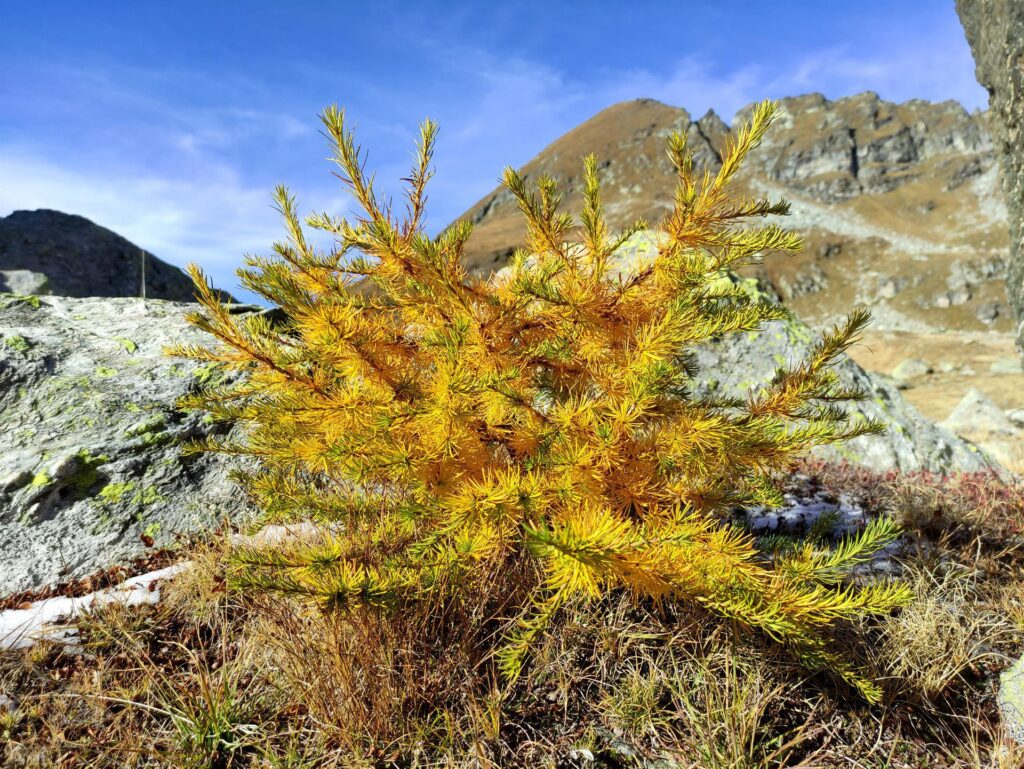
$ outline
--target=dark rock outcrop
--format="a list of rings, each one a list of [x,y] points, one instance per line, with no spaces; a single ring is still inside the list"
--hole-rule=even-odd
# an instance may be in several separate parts
[[[193,301],[192,280],[180,269],[162,261],[119,235],[83,217],[45,209],[34,211],[16,211],[6,217],[0,217],[0,292],[23,294],[49,294],[73,297],[140,297],[142,285],[142,264],[145,259],[145,294],[147,298],[186,301]]]
[[[957,9],[976,62],[976,76],[989,93],[991,133],[1003,167],[1003,183],[1009,215],[1010,243],[1010,257],[1007,272],[1007,295],[1016,318],[1018,347],[1024,352],[1024,3],[1019,0],[957,0]]]

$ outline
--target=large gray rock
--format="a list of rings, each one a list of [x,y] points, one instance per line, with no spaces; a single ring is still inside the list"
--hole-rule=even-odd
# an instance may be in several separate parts
[[[1001,713],[1003,725],[1008,735],[1018,743],[1024,744],[1024,658],[1021,658],[1000,674],[1000,686],[997,698]]]
[[[9,293],[22,296],[34,296],[50,294],[48,277],[41,273],[20,269],[0,270],[0,293]]]
[[[1010,256],[1007,273],[1007,295],[1016,317],[1018,346],[1024,351],[1024,3],[1019,0],[957,0],[957,8],[976,62],[976,76],[989,93],[991,131],[996,150],[1001,158],[1003,173],[1003,187],[1007,200],[1010,234]]]
[[[198,415],[175,411],[175,400],[199,383],[219,374],[212,368],[163,356],[163,345],[208,341],[183,320],[183,313],[196,305],[137,299],[20,298],[0,295],[0,423],[4,437],[0,449],[0,596],[84,576],[145,553],[144,534],[158,546],[171,544],[175,533],[193,532],[213,525],[225,515],[244,516],[247,508],[229,477],[231,463],[222,456],[179,457],[179,444],[217,430]]]
[[[846,462],[878,472],[928,470],[941,473],[970,472],[996,466],[991,458],[976,446],[943,427],[935,425],[902,397],[896,386],[865,370],[845,356],[837,368],[842,384],[860,388],[868,394],[867,400],[848,407],[849,413],[883,421],[886,426],[885,434],[860,437],[844,443],[817,447],[812,454],[825,461]],[[777,365],[798,361],[816,340],[811,330],[795,317],[788,320],[768,322],[757,336],[732,335],[698,349],[697,358],[703,391],[713,390],[733,395],[743,395],[751,388],[770,380]]]
[[[978,447],[947,429],[934,424],[903,398],[895,385],[863,369],[844,355],[837,368],[842,384],[864,390],[869,395],[866,400],[849,407],[850,414],[883,421],[887,426],[885,434],[860,437],[846,443],[815,448],[814,455],[826,461],[844,461],[879,472],[928,470],[943,473],[974,471],[999,466]],[[729,335],[696,349],[701,391],[743,396],[752,388],[769,381],[778,366],[800,360],[817,340],[807,325],[792,315],[786,320],[767,323],[759,333]],[[635,234],[617,253],[619,264],[626,266],[638,260],[650,258],[656,253],[654,238],[649,231]],[[773,302],[776,298],[763,292],[754,279],[744,281],[748,291],[761,293],[764,300]]]
[[[43,209],[35,211],[16,211],[6,217],[0,217],[0,291],[19,294],[44,293],[75,297],[140,297],[142,289],[142,264],[145,259],[145,297],[187,302],[194,300],[192,280],[180,269],[164,262],[119,235],[80,216]],[[28,277],[32,273],[46,277],[41,283]]]
[[[972,387],[941,425],[980,446],[1005,467],[1018,472],[1024,470],[1024,429],[1013,420],[979,390]]]

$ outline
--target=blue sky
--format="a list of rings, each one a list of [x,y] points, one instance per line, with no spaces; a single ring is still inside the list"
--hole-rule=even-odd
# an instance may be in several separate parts
[[[519,166],[567,131],[614,102],[647,96],[687,109],[697,117],[711,107],[726,119],[752,100],[818,91],[833,99],[870,89],[891,100],[957,100],[970,110],[987,106],[952,0],[660,2],[292,2],[42,0],[34,3],[5,3],[0,27],[0,212],[46,207],[88,216],[175,264],[197,261],[226,289],[237,287],[232,272],[244,253],[264,253],[281,232],[269,201],[274,184],[286,183],[299,198],[300,209],[347,213],[349,201],[332,171],[315,115],[331,102],[345,107],[383,192],[399,198],[420,122],[427,115],[441,124],[426,222],[432,235],[494,187],[504,165]]]

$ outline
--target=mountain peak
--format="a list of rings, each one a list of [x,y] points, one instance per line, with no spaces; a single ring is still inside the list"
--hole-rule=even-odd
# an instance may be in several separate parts
[[[1005,212],[995,187],[995,162],[985,114],[970,115],[956,102],[909,101],[898,105],[867,91],[833,100],[817,92],[780,99],[780,117],[748,160],[736,182],[750,196],[785,197],[793,202],[793,216],[787,223],[807,238],[806,254],[767,260],[761,276],[771,281],[785,301],[813,322],[831,309],[870,304],[896,324],[941,324],[974,331],[995,328],[1010,321],[1000,302],[999,278],[1007,244]],[[676,176],[665,150],[670,132],[684,133],[697,168],[716,169],[728,138],[753,107],[741,109],[731,127],[711,110],[695,121],[687,110],[646,98],[614,103],[558,138],[520,169],[529,181],[543,174],[553,176],[565,198],[564,210],[579,212],[582,202],[582,157],[596,153],[609,227],[621,228],[639,217],[657,223],[672,206]],[[508,255],[525,241],[525,228],[513,197],[500,186],[463,214],[477,225],[466,247],[467,266],[483,275],[502,266]]]

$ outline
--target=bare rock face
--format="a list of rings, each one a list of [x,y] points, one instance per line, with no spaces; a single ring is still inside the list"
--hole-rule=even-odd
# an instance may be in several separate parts
[[[941,425],[981,446],[1004,466],[1012,469],[1024,467],[1024,432],[1018,424],[999,408],[977,388],[971,388],[948,417]]]
[[[971,155],[990,148],[991,142],[981,120],[967,114],[957,102],[930,103],[920,99],[898,104],[883,101],[874,91],[831,102],[819,94],[783,99],[780,122],[765,138],[761,150],[752,156],[750,170],[824,202],[838,202],[863,194],[874,195],[887,192],[917,179],[928,172],[927,161],[951,153]],[[749,108],[739,112],[733,122],[745,121],[749,116]]]
[[[1015,315],[1018,347],[1024,352],[1024,4],[1018,0],[957,0],[957,9],[976,62],[977,79],[989,92],[991,132],[1003,169],[1003,183],[1009,214],[1010,256],[1007,274],[1007,295]]]
[[[197,306],[154,300],[111,298],[16,297],[0,295],[0,507],[0,596],[87,576],[144,554],[150,541],[157,547],[172,544],[175,533],[187,534],[213,526],[227,514],[236,521],[248,511],[229,475],[232,464],[221,455],[179,456],[182,443],[225,429],[175,409],[175,401],[199,383],[220,376],[214,368],[163,356],[162,347],[174,343],[206,343],[205,336],[184,321],[183,314]]]
[[[142,264],[145,259],[145,297],[186,302],[194,300],[192,280],[180,269],[164,262],[119,235],[80,216],[43,209],[35,211],[16,211],[6,217],[0,217],[0,292],[28,295],[50,294],[73,297],[140,297],[142,292]]]

